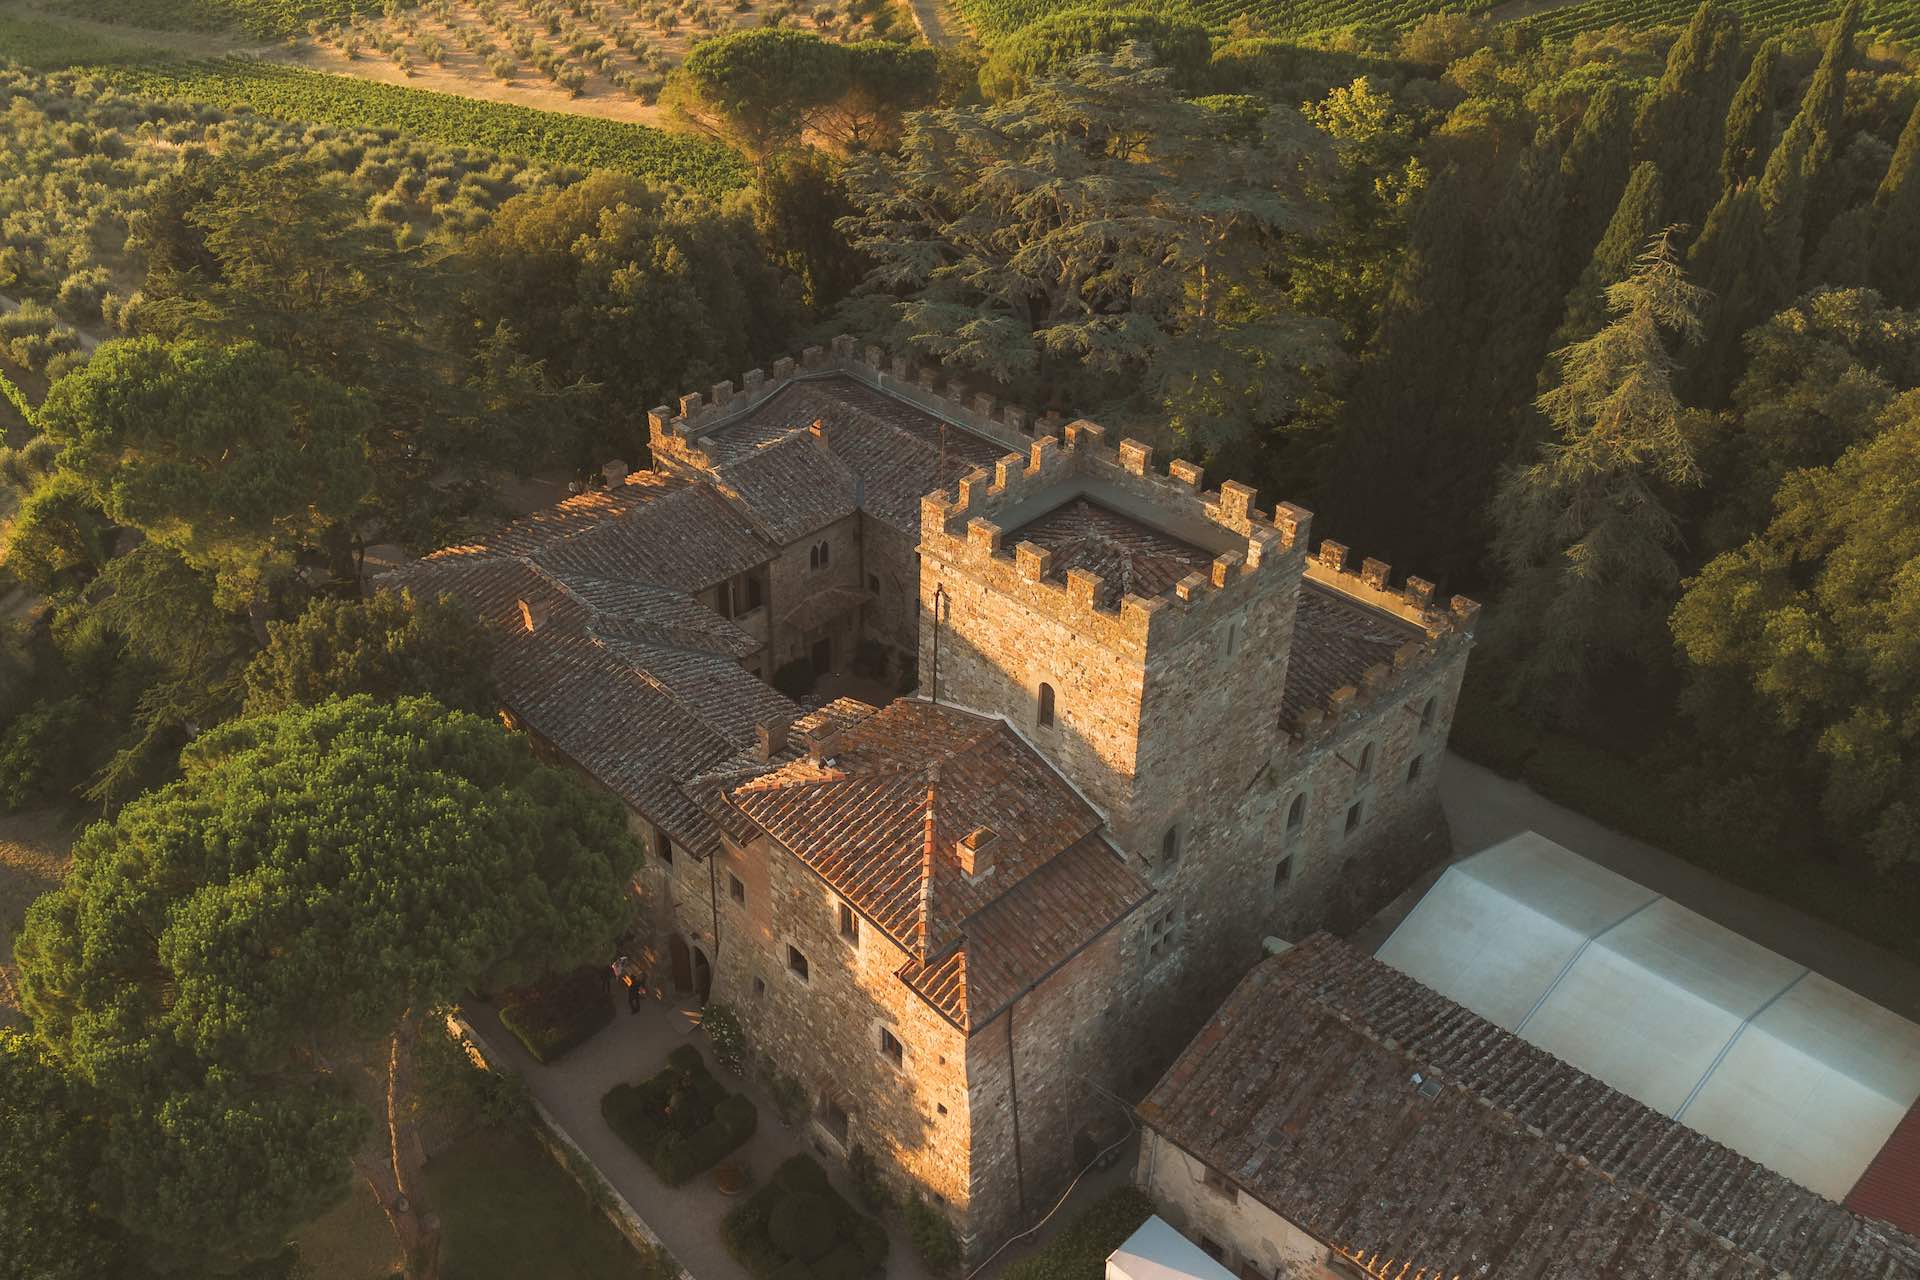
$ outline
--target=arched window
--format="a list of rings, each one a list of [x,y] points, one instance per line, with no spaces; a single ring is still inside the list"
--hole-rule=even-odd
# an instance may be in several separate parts
[[[1368,743],[1363,747],[1359,764],[1359,775],[1364,778],[1371,775],[1374,759],[1374,744]]]
[[[1421,728],[1430,728],[1434,725],[1437,707],[1437,699],[1430,697],[1424,704],[1421,714]]]
[[[818,545],[820,567],[825,568],[830,564],[831,545],[829,541],[823,541]]]
[[[1055,691],[1049,683],[1041,683],[1038,692],[1036,723],[1041,726],[1053,726],[1055,718]]]
[[[1303,825],[1306,807],[1307,795],[1303,792],[1293,798],[1288,811],[1286,821],[1286,829],[1289,834],[1299,831]]]
[[[809,558],[809,565],[810,571],[817,571],[820,567],[820,548],[818,543],[810,547]]]
[[[1162,846],[1162,866],[1171,866],[1178,860],[1180,848],[1180,839],[1177,826],[1170,826],[1163,835]]]

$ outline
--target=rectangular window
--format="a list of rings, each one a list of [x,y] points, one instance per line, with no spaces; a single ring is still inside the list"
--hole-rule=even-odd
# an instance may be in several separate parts
[[[1356,801],[1351,805],[1346,814],[1345,825],[1345,832],[1351,833],[1357,830],[1362,820],[1362,802]]]
[[[1412,783],[1418,780],[1421,774],[1423,762],[1421,756],[1414,756],[1409,763],[1406,778],[1408,783]]]
[[[843,1146],[848,1144],[850,1136],[850,1115],[841,1105],[829,1100],[823,1102],[820,1116],[824,1128]]]
[[[849,943],[857,945],[859,938],[859,922],[858,917],[850,905],[844,901],[839,904],[839,931],[842,938]]]
[[[1218,1262],[1224,1262],[1225,1254],[1224,1247],[1210,1236],[1203,1234],[1199,1238],[1199,1243],[1203,1251]]]
[[[879,1030],[881,1053],[897,1067],[903,1065],[903,1045],[889,1030],[883,1027]]]
[[[1291,880],[1293,856],[1287,855],[1279,860],[1276,865],[1273,880],[1273,887],[1277,890],[1282,888]]]
[[[654,842],[656,856],[663,862],[670,865],[673,861],[672,847],[670,841],[665,832],[654,828]]]
[[[1204,1173],[1204,1184],[1210,1190],[1231,1201],[1237,1201],[1237,1187],[1227,1178],[1209,1166]]]
[[[745,889],[742,881],[730,872],[728,877],[730,895],[734,902],[744,905],[746,898]]]
[[[789,945],[787,952],[789,970],[803,981],[809,981],[809,965],[807,957],[795,947]]]
[[[745,611],[750,612],[761,607],[763,603],[763,587],[762,580],[757,576],[750,575],[745,580]]]

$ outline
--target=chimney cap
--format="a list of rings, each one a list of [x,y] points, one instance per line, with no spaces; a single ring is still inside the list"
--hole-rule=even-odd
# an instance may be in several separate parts
[[[830,758],[834,753],[840,737],[839,726],[829,721],[816,724],[806,730],[808,756],[816,763]]]

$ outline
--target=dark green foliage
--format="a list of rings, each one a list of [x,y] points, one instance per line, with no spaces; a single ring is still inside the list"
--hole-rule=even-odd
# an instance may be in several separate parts
[[[822,1168],[808,1155],[795,1155],[781,1165],[771,1180],[726,1216],[721,1230],[731,1255],[758,1280],[860,1280],[880,1274],[888,1249],[888,1237],[879,1223],[858,1213],[830,1185]],[[831,1231],[831,1246],[811,1262],[786,1250],[773,1239],[774,1221],[780,1220],[783,1232],[797,1233],[795,1200]],[[813,1250],[819,1242],[809,1234],[809,1239],[788,1241]]]
[[[1663,212],[1662,185],[1657,165],[1646,160],[1635,167],[1605,229],[1567,297],[1564,317],[1549,346],[1555,350],[1590,336],[1606,321],[1605,291],[1626,277],[1645,243],[1667,223]]]
[[[798,283],[801,302],[817,311],[834,305],[856,287],[869,264],[854,251],[836,223],[856,212],[841,180],[836,162],[819,150],[807,149],[780,154],[762,167],[752,195],[754,224],[770,257]]]
[[[489,672],[492,636],[467,608],[449,596],[422,602],[406,592],[381,591],[365,599],[317,598],[295,621],[268,624],[268,645],[245,667],[246,713],[255,716],[362,692],[386,701],[410,694],[426,694],[445,706],[486,715],[498,708]]]
[[[92,487],[85,479],[70,472],[58,471],[31,487],[0,544],[7,570],[17,582],[38,593],[50,594],[83,586],[108,560],[113,525],[101,510]]]
[[[832,1203],[824,1195],[796,1190],[784,1196],[774,1204],[767,1221],[767,1238],[787,1259],[811,1264],[831,1251],[836,1241],[836,1225],[832,1216]]]
[[[1723,404],[1738,374],[1740,336],[1780,306],[1791,289],[1779,276],[1779,261],[1768,237],[1761,197],[1752,184],[1726,194],[1712,212],[1688,256],[1693,277],[1710,295],[1703,316],[1704,338],[1682,376],[1691,401],[1711,408]]]
[[[1717,166],[1722,154],[1729,103],[1735,87],[1741,45],[1739,19],[1733,11],[1708,0],[1703,1],[1683,34],[1671,49],[1662,79],[1642,104],[1633,129],[1637,156],[1657,162],[1665,184],[1669,217],[1682,225],[1695,225],[1718,196]]]
[[[1554,220],[1561,245],[1560,271],[1568,278],[1585,267],[1618,209],[1631,169],[1630,99],[1623,86],[1608,81],[1594,93],[1561,158],[1560,189],[1564,204],[1560,216]]]
[[[103,1135],[88,1112],[84,1089],[61,1071],[39,1046],[14,1029],[0,1027],[0,1238],[7,1242],[0,1272],[24,1280],[89,1280],[117,1274],[124,1262],[122,1237],[112,1224],[99,1216],[91,1183]]]
[[[90,716],[87,706],[76,697],[37,701],[0,730],[0,813],[68,798],[81,780]]]
[[[1721,188],[1723,192],[1759,177],[1773,146],[1773,127],[1775,83],[1780,55],[1780,40],[1776,36],[1763,42],[1755,52],[1746,75],[1732,101],[1725,126],[1720,172]]]
[[[893,1196],[871,1153],[864,1145],[856,1143],[849,1152],[848,1171],[860,1199],[865,1208],[876,1215],[883,1214],[893,1204]]]
[[[907,1198],[904,1211],[908,1235],[915,1252],[934,1275],[948,1274],[958,1266],[961,1258],[959,1243],[947,1218],[929,1205],[917,1194]]]
[[[668,1067],[636,1085],[620,1084],[603,1096],[601,1110],[609,1125],[670,1186],[676,1186],[715,1165],[749,1139],[757,1128],[757,1108],[742,1095],[731,1094],[708,1070],[695,1049],[683,1045],[670,1054]]]
[[[1766,163],[1758,189],[1777,276],[1789,293],[1798,286],[1809,242],[1816,242],[1835,211],[1827,185],[1829,171],[1838,155],[1844,118],[1847,70],[1853,56],[1852,39],[1858,15],[1858,0],[1850,0],[1835,23],[1819,65],[1809,82],[1799,109]]]
[[[1916,104],[1903,129],[1889,169],[1874,199],[1876,223],[1871,251],[1870,279],[1888,300],[1897,305],[1920,305],[1920,100]]]
[[[585,965],[508,992],[500,1002],[499,1019],[540,1063],[552,1063],[590,1038],[613,1019],[613,1003],[605,988],[602,965]]]
[[[1006,1268],[1003,1280],[1099,1280],[1104,1275],[1106,1259],[1154,1212],[1151,1202],[1136,1187],[1125,1185],[1105,1194],[1073,1218],[1037,1253]]]
[[[813,114],[845,95],[851,82],[846,47],[794,29],[758,27],[731,32],[700,42],[670,76],[661,100],[683,120],[737,147],[756,163],[797,142]]]
[[[981,89],[989,99],[1001,100],[1024,96],[1046,77],[1067,74],[1080,59],[1090,53],[1112,54],[1136,42],[1148,48],[1155,63],[1170,70],[1178,87],[1189,90],[1201,88],[1212,51],[1205,27],[1172,9],[1084,6],[1059,10],[1021,29],[1017,34],[994,44],[980,74]]]

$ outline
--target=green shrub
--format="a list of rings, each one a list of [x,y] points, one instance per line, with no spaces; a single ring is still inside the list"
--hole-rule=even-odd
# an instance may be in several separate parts
[[[745,1034],[737,1016],[728,1004],[716,1001],[707,1005],[702,1016],[702,1025],[708,1036],[716,1060],[722,1068],[735,1075],[741,1074],[747,1057],[747,1044]]]
[[[863,1280],[882,1271],[888,1248],[888,1239],[880,1223],[857,1212],[830,1184],[824,1171],[810,1156],[798,1155],[784,1162],[765,1186],[727,1215],[721,1230],[730,1254],[758,1280]],[[796,1224],[810,1218],[831,1228],[829,1247],[810,1260],[788,1251],[774,1236],[776,1218],[787,1244],[811,1253],[820,1243],[811,1233],[797,1239],[792,1234],[803,1229]]]
[[[892,1196],[871,1154],[864,1145],[855,1144],[849,1154],[849,1173],[862,1203],[871,1213],[882,1214],[892,1206]]]
[[[825,1196],[809,1192],[791,1192],[775,1204],[768,1217],[767,1231],[770,1241],[788,1258],[810,1263],[823,1257],[836,1246],[836,1233],[831,1204]]]
[[[960,1261],[959,1244],[948,1220],[916,1194],[905,1202],[905,1218],[909,1239],[915,1251],[929,1270],[937,1274],[949,1273]]]
[[[706,1068],[697,1051],[683,1045],[670,1054],[667,1068],[636,1085],[622,1084],[609,1091],[602,1100],[602,1113],[610,1127],[670,1186],[676,1186],[711,1168],[749,1139],[757,1129],[757,1109],[746,1097],[728,1093]]]
[[[42,700],[32,705],[0,733],[0,812],[19,809],[63,795],[80,782],[84,767],[82,745],[88,738],[88,710],[81,700],[69,697],[55,701]]]
[[[504,998],[499,1014],[502,1024],[518,1038],[532,1056],[543,1064],[553,1062],[597,1033],[613,1018],[613,1007],[603,987],[598,966],[585,966],[533,986],[514,990]]]
[[[1126,1184],[1101,1197],[1076,1216],[1040,1251],[1007,1269],[1002,1280],[1099,1280],[1104,1276],[1106,1259],[1153,1213],[1152,1205],[1137,1188]]]

